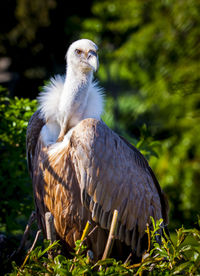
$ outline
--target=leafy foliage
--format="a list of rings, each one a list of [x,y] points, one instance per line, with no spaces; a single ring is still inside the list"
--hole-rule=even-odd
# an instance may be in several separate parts
[[[175,275],[179,274],[190,275],[194,275],[200,271],[200,231],[197,229],[185,229],[182,227],[177,230],[177,234],[176,238],[175,243],[164,233],[164,238],[162,238],[162,244],[159,244],[156,239],[156,236],[162,224],[162,220],[158,221],[156,225],[152,218],[154,228],[151,232],[151,239],[153,247],[150,252],[144,255],[141,265],[136,273],[143,271],[148,271],[152,272],[152,275]],[[191,236],[194,241],[190,239],[186,241]],[[195,241],[194,245],[191,244]]]
[[[6,96],[6,92],[1,87],[0,102],[0,119],[1,123],[0,134],[0,183],[1,181],[0,190],[1,199],[0,202],[0,228],[8,233],[13,232],[18,233],[18,230],[22,231],[24,223],[27,219],[33,209],[32,188],[31,182],[27,172],[25,144],[26,130],[28,122],[36,107],[36,101],[31,101],[28,99],[19,99],[16,97],[12,99]]]
[[[156,235],[157,236],[162,224],[162,220],[155,222],[152,218],[153,230],[146,229],[152,246],[144,253],[141,262],[136,264],[124,263],[111,258],[104,260],[100,260],[95,263],[92,263],[88,255],[85,255],[86,248],[80,241],[76,241],[75,253],[71,253],[74,257],[70,259],[66,259],[63,255],[56,255],[53,259],[47,257],[46,253],[50,250],[56,250],[58,246],[58,241],[50,245],[46,241],[44,245],[45,248],[38,247],[31,252],[28,263],[20,268],[13,262],[13,272],[9,274],[10,276],[19,275],[45,275],[46,272],[49,275],[97,275],[134,275],[141,275],[141,272],[148,272],[148,275],[178,275],[182,274],[187,275],[197,275],[200,271],[200,232],[197,228],[191,229],[186,229],[183,227],[177,230],[176,239],[174,243],[171,240],[166,234],[162,238],[162,242],[160,245],[157,241]]]

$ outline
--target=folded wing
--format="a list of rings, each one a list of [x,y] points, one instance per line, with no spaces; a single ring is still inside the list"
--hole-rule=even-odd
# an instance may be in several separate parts
[[[35,125],[39,117],[37,112],[31,120],[27,132],[27,154],[29,162],[29,169],[32,175],[35,201],[40,223],[45,229],[44,218],[45,211],[51,211],[54,217],[54,222],[58,236],[65,241],[68,245],[72,247],[76,238],[80,238],[84,226],[87,219],[98,225],[105,232],[109,230],[113,213],[116,208],[119,212],[116,238],[130,247],[139,257],[142,253],[142,242],[145,234],[146,224],[151,222],[150,215],[156,220],[162,218],[167,224],[167,215],[168,209],[165,197],[153,173],[144,157],[131,145],[125,140],[116,134],[101,121],[93,119],[86,119],[82,121],[75,127],[70,140],[70,144],[60,152],[51,157],[47,149],[42,143],[39,135],[44,122],[40,119],[36,128]],[[104,241],[91,239],[91,243],[106,243],[106,236]]]

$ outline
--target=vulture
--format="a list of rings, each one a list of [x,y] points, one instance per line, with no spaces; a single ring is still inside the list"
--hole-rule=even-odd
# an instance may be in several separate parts
[[[39,227],[46,233],[45,218],[45,212],[52,212],[56,234],[57,238],[64,244],[68,252],[72,251],[76,240],[80,239],[87,221],[89,220],[93,227],[97,226],[96,230],[87,238],[87,247],[92,250],[95,259],[101,258],[106,244],[114,210],[118,210],[118,222],[112,256],[123,258],[131,253],[140,258],[147,247],[146,224],[151,225],[151,216],[156,220],[162,218],[165,226],[168,222],[168,205],[165,195],[148,163],[141,153],[127,141],[109,128],[101,119],[104,101],[102,90],[93,79],[93,74],[98,68],[99,64],[96,44],[89,39],[81,39],[71,44],[66,55],[66,75],[62,76],[58,75],[50,80],[38,97],[38,108],[29,121],[26,140],[28,168],[32,179],[36,212]]]

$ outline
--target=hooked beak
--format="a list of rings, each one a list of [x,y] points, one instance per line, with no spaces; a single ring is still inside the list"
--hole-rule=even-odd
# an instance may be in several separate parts
[[[94,51],[89,51],[89,52],[87,56],[87,61],[92,70],[95,72],[98,70],[99,64],[98,56],[96,52]]]

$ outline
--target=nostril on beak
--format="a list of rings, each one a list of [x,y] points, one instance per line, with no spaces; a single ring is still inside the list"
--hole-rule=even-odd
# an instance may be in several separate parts
[[[92,56],[91,53],[88,53],[87,58],[88,59]]]
[[[91,50],[87,53],[87,59],[89,59],[94,56],[95,57],[97,57],[97,53],[95,51]]]

